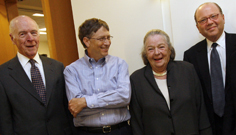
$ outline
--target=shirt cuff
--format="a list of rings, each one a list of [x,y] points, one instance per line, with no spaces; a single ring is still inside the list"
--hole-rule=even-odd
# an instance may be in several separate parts
[[[85,96],[86,101],[88,109],[89,108],[97,108],[98,106],[98,104],[97,97],[94,95],[90,96]]]

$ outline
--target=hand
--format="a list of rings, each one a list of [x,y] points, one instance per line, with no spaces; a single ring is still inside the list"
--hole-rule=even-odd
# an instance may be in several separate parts
[[[79,112],[80,113],[83,109],[83,108],[87,107],[86,99],[84,97],[82,98],[74,98],[69,101],[69,103],[68,108],[71,113],[73,116],[75,118]]]

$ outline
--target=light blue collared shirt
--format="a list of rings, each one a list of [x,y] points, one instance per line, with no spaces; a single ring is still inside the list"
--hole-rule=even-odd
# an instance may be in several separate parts
[[[101,127],[105,125],[113,125],[130,119],[130,114],[127,108],[128,103],[129,104],[131,96],[130,80],[129,79],[128,66],[126,62],[120,58],[114,56],[108,55],[96,62],[93,58],[87,57],[86,52],[84,57],[74,62],[65,68],[64,73],[66,84],[66,92],[69,101],[73,98],[80,98],[85,97],[87,103],[87,107],[82,110],[77,116],[74,120],[74,124],[76,127],[80,126],[97,127]]]

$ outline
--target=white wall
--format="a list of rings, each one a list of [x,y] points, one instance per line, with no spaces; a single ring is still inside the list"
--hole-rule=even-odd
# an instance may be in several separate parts
[[[176,59],[182,60],[184,51],[204,38],[198,31],[196,24],[194,20],[194,13],[198,6],[206,2],[216,2],[222,9],[225,16],[225,31],[227,32],[231,32],[236,33],[236,20],[235,16],[236,12],[235,6],[236,8],[236,0],[216,0],[212,1],[202,0],[170,0],[170,6],[172,22],[173,40],[173,44],[175,48],[177,54],[176,55]]]
[[[129,66],[129,70],[130,74],[134,71],[144,66],[140,55],[141,49],[143,45],[143,39],[145,35],[149,30],[154,29],[161,29],[165,31],[170,37],[174,47],[176,51],[176,60],[182,60],[183,56],[183,52],[190,47],[203,38],[198,32],[193,17],[195,10],[199,5],[208,1],[204,0],[136,0],[71,0],[74,20],[76,30],[76,34],[80,59],[84,54],[84,49],[80,42],[78,38],[78,27],[87,19],[95,17],[95,18],[99,18],[107,22],[110,28],[110,33],[114,38],[110,47],[109,54],[123,58],[127,62]],[[234,17],[236,13],[236,0],[215,0],[214,2],[218,3],[222,8],[225,15],[226,23],[225,31],[229,32],[236,32],[236,18]]]

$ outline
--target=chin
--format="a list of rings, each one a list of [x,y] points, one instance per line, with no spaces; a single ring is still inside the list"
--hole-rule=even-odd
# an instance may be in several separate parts
[[[108,55],[108,53],[104,53],[102,54],[104,57]]]

